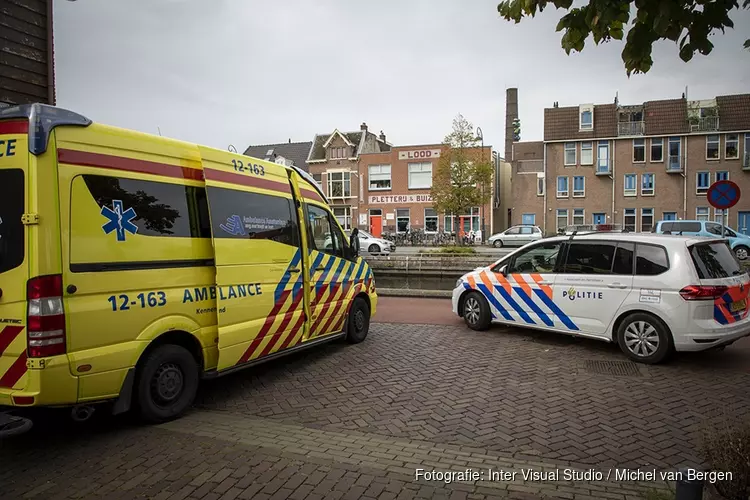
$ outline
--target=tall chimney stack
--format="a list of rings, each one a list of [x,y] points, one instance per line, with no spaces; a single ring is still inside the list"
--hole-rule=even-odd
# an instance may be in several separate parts
[[[513,144],[513,120],[518,118],[518,88],[508,88],[506,91],[506,106],[505,129],[505,161],[509,162],[512,160]]]

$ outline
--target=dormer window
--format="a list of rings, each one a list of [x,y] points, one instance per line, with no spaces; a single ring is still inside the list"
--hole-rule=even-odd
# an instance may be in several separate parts
[[[593,130],[593,114],[594,108],[593,104],[588,104],[579,106],[579,129],[582,131],[588,131]]]
[[[335,147],[333,148],[329,148],[329,157],[332,159],[343,159],[348,157],[347,154],[347,148],[345,147]]]

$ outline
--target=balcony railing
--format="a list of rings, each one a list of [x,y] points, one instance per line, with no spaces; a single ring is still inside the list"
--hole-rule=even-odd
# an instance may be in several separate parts
[[[666,164],[666,171],[669,173],[681,173],[683,170],[681,158],[679,155],[670,155]]]
[[[618,122],[618,136],[639,136],[644,134],[644,121],[631,121],[629,122]]]
[[[611,165],[609,159],[598,159],[596,166],[596,175],[611,175]]]
[[[694,118],[690,119],[690,131],[693,132],[718,131],[719,127],[719,116],[709,116],[711,117]]]
[[[750,170],[750,152],[745,152],[744,155],[743,159],[742,168],[744,170]]]

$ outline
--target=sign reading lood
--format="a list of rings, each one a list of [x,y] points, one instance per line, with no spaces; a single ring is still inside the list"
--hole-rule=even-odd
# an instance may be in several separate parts
[[[440,157],[441,149],[429,149],[427,150],[422,150],[400,151],[398,156],[399,160],[419,160],[436,158]]]

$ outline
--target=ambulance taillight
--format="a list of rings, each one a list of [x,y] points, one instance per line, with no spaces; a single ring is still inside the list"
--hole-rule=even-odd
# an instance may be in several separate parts
[[[28,358],[38,358],[58,355],[66,353],[65,320],[62,292],[62,275],[48,275],[30,279],[27,283],[27,297],[28,309],[27,320],[28,342]]]

